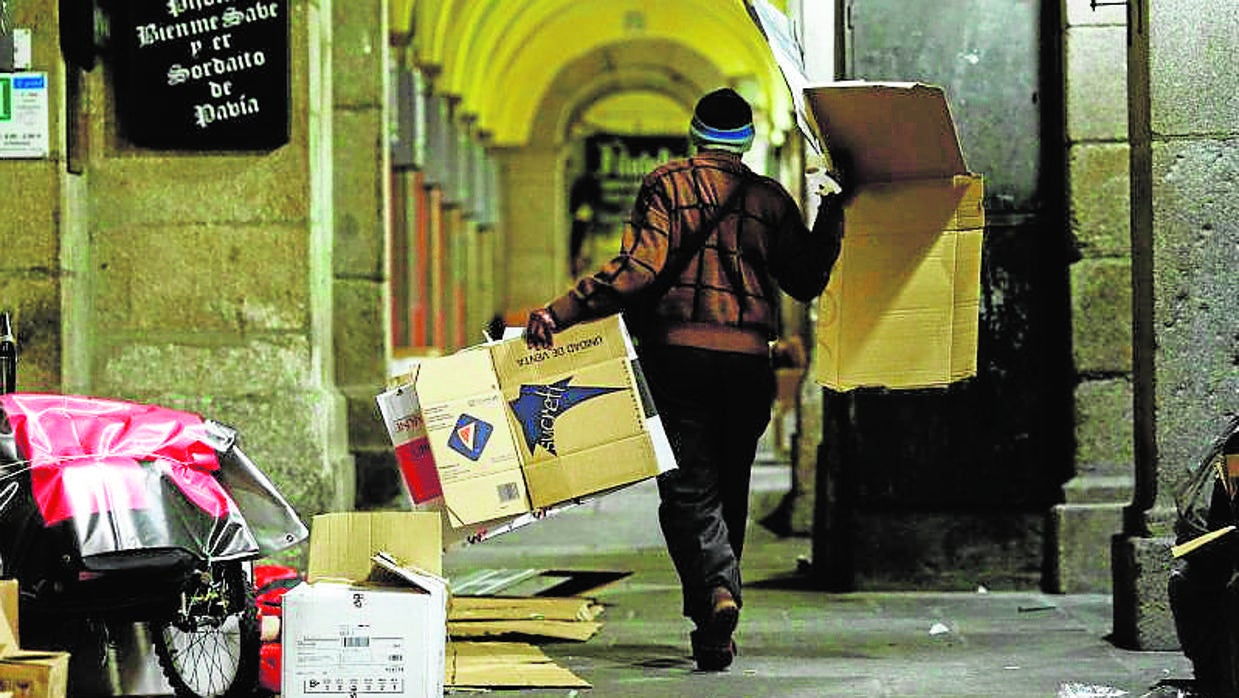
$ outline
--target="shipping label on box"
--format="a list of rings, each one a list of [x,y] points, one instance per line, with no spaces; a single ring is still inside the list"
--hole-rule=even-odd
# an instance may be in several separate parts
[[[967,171],[944,94],[940,88],[910,83],[843,82],[804,90],[815,122],[830,150],[847,155],[855,194],[844,210],[844,244],[827,288],[819,300],[814,374],[817,382],[841,392],[859,387],[912,388],[939,387],[975,375],[979,324],[980,273],[984,224],[983,178]]]
[[[407,568],[388,573],[381,585],[320,582],[297,585],[283,596],[282,635],[283,656],[281,688],[285,698],[298,698],[325,695],[380,695],[413,698],[438,698],[442,695],[446,626],[446,584],[437,577]]]
[[[462,531],[461,539],[471,541],[533,521],[585,497],[643,480],[675,466],[670,447],[642,378],[633,347],[619,316],[575,326],[557,335],[551,350],[530,350],[519,337],[420,362],[411,381],[383,393],[378,399],[391,433],[396,431],[389,420],[407,409],[394,406],[402,389],[414,391],[442,492],[441,497],[414,502],[418,508],[443,510],[450,528]],[[424,488],[414,482],[407,487],[411,494]]]

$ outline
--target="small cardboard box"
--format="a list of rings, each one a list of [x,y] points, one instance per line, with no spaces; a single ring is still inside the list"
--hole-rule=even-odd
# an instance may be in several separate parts
[[[443,695],[447,613],[447,585],[439,576],[404,566],[388,555],[374,555],[370,578],[350,583],[320,581],[296,586],[283,596],[281,695],[287,698],[305,698],[322,694],[357,695],[377,694],[410,698],[439,698]],[[438,531],[437,516],[431,529]]]
[[[805,89],[806,99],[828,150],[847,153],[851,166],[849,185],[856,187],[856,195],[846,207],[842,252],[819,304],[814,377],[821,384],[841,392],[859,387],[913,388],[940,387],[976,374],[979,320],[980,276],[984,220],[982,176],[968,172],[942,88],[914,83],[843,82]]]
[[[0,658],[0,692],[8,692],[15,698],[66,698],[70,654],[65,652],[50,652],[27,650],[21,650]]]
[[[62,698],[66,697],[70,653],[21,650],[18,636],[18,584],[15,579],[0,580],[0,612],[4,617],[0,622],[0,694],[9,693],[15,698]]]
[[[449,356],[424,360],[414,367],[413,373],[377,399],[396,449],[406,487],[416,507],[443,511],[449,528],[491,531],[536,519],[562,505],[652,477],[674,466],[674,459],[652,400],[645,388],[633,346],[619,316],[577,325],[557,335],[552,350],[529,350],[519,337],[470,348]]]

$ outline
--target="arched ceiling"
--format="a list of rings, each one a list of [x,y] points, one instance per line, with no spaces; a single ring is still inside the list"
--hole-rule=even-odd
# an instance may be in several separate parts
[[[562,65],[545,92],[533,115],[528,143],[551,147],[572,137],[572,129],[582,126],[585,112],[597,104],[617,95],[633,93],[652,93],[664,96],[666,101],[653,105],[660,112],[653,118],[670,119],[689,111],[702,92],[724,83],[724,76],[704,57],[683,45],[668,40],[638,39],[598,47],[589,53]],[[669,134],[686,131],[688,118],[682,118]],[[674,104],[674,109],[665,108],[668,103]]]
[[[479,129],[489,132],[495,146],[519,146],[530,142],[541,107],[566,74],[564,68],[600,54],[600,49],[627,45],[673,45],[680,50],[646,55],[645,62],[665,64],[664,72],[689,72],[689,66],[671,64],[674,55],[691,56],[706,63],[703,72],[721,76],[714,84],[690,85],[694,88],[712,88],[721,84],[746,85],[745,94],[768,120],[758,128],[768,133],[781,133],[790,127],[791,100],[763,38],[749,17],[743,0],[390,0],[393,40],[411,43],[417,62],[435,75],[434,91],[458,97],[460,112],[474,116]],[[598,74],[599,80],[615,80],[626,71],[630,78],[614,83],[614,88],[662,92],[682,102],[681,98],[657,87],[658,79],[634,79],[628,68],[613,75]],[[606,97],[595,90],[585,96],[594,101]],[[568,105],[579,113],[587,105]]]

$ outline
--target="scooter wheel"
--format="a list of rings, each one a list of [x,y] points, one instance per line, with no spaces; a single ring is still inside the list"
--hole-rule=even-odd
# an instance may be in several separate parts
[[[260,659],[260,633],[254,589],[241,561],[213,564],[208,574],[198,577],[186,587],[185,593],[190,611],[149,623],[157,656],[164,674],[178,698],[236,698],[253,695],[257,689]]]

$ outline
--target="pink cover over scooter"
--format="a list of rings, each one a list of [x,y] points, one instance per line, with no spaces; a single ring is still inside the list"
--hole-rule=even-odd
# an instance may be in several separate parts
[[[230,497],[212,474],[219,466],[216,453],[206,440],[203,420],[199,416],[162,407],[111,400],[47,394],[17,393],[0,395],[0,402],[13,428],[19,449],[29,457],[33,495],[46,525],[87,514],[147,509],[161,504],[151,501],[147,483],[152,468],[175,485],[193,504],[214,518],[224,517],[234,509]]]

